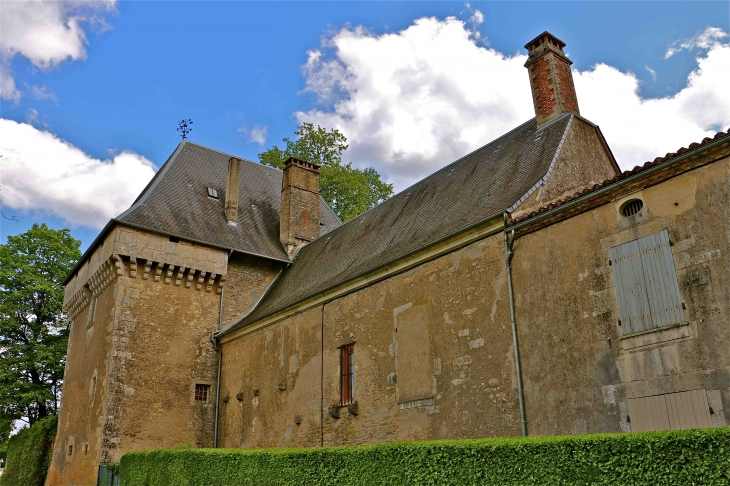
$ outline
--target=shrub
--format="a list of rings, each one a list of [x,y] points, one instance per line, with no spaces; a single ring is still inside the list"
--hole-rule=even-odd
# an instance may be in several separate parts
[[[5,470],[0,479],[0,486],[43,486],[51,459],[53,448],[53,442],[56,434],[57,416],[52,416],[36,422],[32,427],[22,430],[16,435],[10,438],[8,445],[7,457]]]
[[[261,449],[255,450],[221,449],[157,450],[126,453],[121,460],[121,478],[123,486],[197,486],[258,485],[496,485],[671,485],[729,485],[730,481],[730,428],[682,431],[523,438],[394,443],[381,445],[302,449]]]

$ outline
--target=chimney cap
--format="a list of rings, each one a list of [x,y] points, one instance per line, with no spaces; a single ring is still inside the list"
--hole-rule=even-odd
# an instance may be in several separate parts
[[[315,164],[305,160],[294,157],[290,157],[284,162],[285,168],[291,165],[295,165],[312,171],[319,172],[320,165]]]
[[[561,50],[567,44],[547,31],[545,31],[539,35],[525,45],[524,47],[530,52],[539,46],[545,43],[545,42],[549,42],[556,47]]]

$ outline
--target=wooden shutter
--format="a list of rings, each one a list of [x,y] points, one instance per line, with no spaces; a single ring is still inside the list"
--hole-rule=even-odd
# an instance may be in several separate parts
[[[671,430],[680,430],[694,428],[711,428],[712,424],[706,393],[704,389],[695,390],[661,395],[630,399],[627,400],[631,428],[632,432]]]
[[[622,329],[624,335],[653,329],[684,321],[681,299],[667,229],[660,232],[611,248],[611,256]]]
[[[637,240],[641,254],[641,258],[651,314],[651,328],[656,328],[684,321],[684,316],[677,278],[667,230],[659,232]]]
[[[624,335],[650,329],[650,311],[640,254],[638,239],[610,249],[618,303],[621,319],[622,331]]]

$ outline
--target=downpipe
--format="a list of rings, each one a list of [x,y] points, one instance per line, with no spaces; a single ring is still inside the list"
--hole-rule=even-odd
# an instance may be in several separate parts
[[[214,433],[213,448],[218,448],[219,409],[220,397],[221,370],[222,364],[222,350],[220,349],[217,335],[220,331],[222,327],[222,317],[223,311],[224,289],[221,289],[221,294],[219,312],[218,330],[211,334],[211,341],[215,350],[218,355],[217,376],[216,393],[215,408]]]
[[[515,238],[515,230],[507,231],[508,223],[508,213],[504,212],[504,232],[505,254],[507,277],[508,283],[509,301],[511,317],[511,324],[515,362],[517,381],[522,436],[527,436],[524,399],[518,343],[516,323],[512,276],[512,270],[511,263],[513,256],[513,246]]]

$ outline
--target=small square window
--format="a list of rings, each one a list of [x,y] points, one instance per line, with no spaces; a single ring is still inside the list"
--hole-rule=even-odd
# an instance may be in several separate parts
[[[354,400],[355,371],[354,362],[354,344],[349,344],[340,348],[340,370],[341,406],[346,406],[352,404]]]
[[[209,399],[211,385],[203,384],[195,384],[195,391],[194,398],[196,402],[200,402],[207,403]]]
[[[208,196],[215,199],[218,199],[218,195],[217,190],[209,187],[207,188]]]

